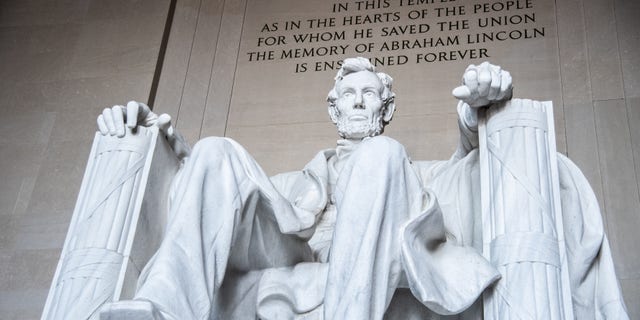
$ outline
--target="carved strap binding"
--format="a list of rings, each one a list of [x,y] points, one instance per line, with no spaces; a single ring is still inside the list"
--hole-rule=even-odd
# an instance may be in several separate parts
[[[502,278],[493,290],[486,292],[484,296],[484,319],[573,319],[573,314],[562,223],[552,106],[551,102],[541,102],[529,100],[514,99],[481,112],[479,128],[482,195],[483,253],[501,273]]]

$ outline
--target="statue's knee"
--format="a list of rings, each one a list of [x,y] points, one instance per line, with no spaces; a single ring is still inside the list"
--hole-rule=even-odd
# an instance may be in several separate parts
[[[209,137],[202,139],[196,143],[193,149],[191,157],[197,159],[210,159],[213,157],[218,157],[229,153],[234,149],[232,140],[228,138],[222,137]]]

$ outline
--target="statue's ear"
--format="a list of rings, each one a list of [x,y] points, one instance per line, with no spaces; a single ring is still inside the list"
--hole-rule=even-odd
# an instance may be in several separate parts
[[[394,97],[389,97],[385,102],[386,106],[385,109],[383,116],[383,121],[386,123],[390,122],[395,111],[395,104]]]
[[[335,105],[334,104],[330,104],[328,108],[328,112],[331,119],[334,124],[337,124],[338,120],[339,113]]]

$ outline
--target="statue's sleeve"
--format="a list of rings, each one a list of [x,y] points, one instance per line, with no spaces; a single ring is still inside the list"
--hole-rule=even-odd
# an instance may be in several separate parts
[[[577,167],[567,158],[558,153],[558,160],[560,187],[567,256],[570,274],[571,290],[575,316],[576,319],[628,319],[625,306],[615,272],[610,249],[604,228],[597,200],[585,177]]]
[[[457,104],[458,121],[460,136],[457,148],[452,157],[452,160],[459,160],[463,158],[474,149],[478,147],[479,144],[478,131],[477,108],[473,108],[461,101]]]
[[[446,239],[445,228],[442,212],[435,197],[431,192],[427,192],[422,214],[411,220],[405,227],[402,233],[402,260],[403,266],[411,292],[423,304],[433,311],[443,315],[455,314],[463,311],[475,301],[485,289],[500,277],[498,271],[472,247],[464,246],[459,246]]]
[[[281,195],[291,203],[293,208],[296,212],[297,216],[314,216],[313,224],[297,232],[298,236],[308,239],[312,236],[315,230],[315,226],[323,211],[328,201],[327,182],[326,178],[314,171],[306,168],[304,170],[279,174],[270,178],[271,182]]]

